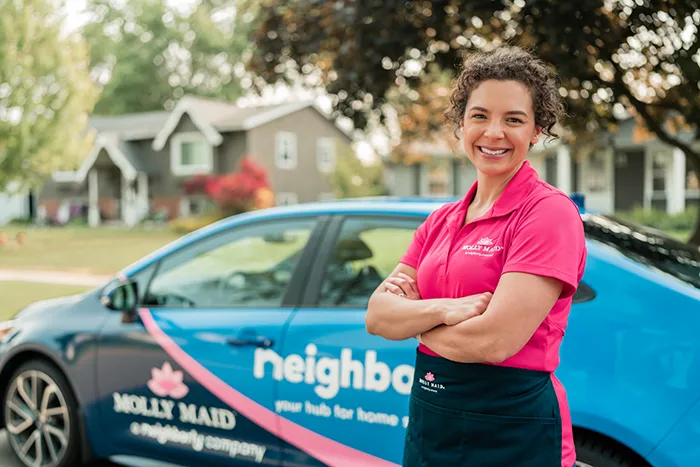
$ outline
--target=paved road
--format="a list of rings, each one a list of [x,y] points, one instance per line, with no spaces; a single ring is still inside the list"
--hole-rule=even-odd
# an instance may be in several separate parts
[[[97,275],[58,271],[45,271],[0,269],[0,281],[14,281],[23,282],[46,283],[72,285],[98,286],[107,282],[113,276],[103,275]]]
[[[128,459],[121,463],[117,463],[106,461],[102,461],[91,464],[89,467],[179,467],[172,464],[158,462],[156,461],[144,461],[142,460],[136,461]],[[8,441],[7,441],[6,430],[0,430],[0,467],[23,467],[23,465],[16,460]]]
[[[7,440],[6,431],[2,430],[0,433],[0,465],[3,467],[23,467],[23,465],[16,460],[12,452],[12,449]],[[89,467],[123,467],[123,466],[109,462],[100,462]]]

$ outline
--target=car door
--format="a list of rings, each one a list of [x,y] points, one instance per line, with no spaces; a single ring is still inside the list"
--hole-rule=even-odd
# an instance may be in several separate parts
[[[408,397],[413,378],[413,365],[417,343],[413,341],[393,342],[367,333],[364,320],[369,296],[394,268],[406,251],[416,229],[425,218],[419,217],[367,216],[336,217],[329,228],[320,254],[309,277],[303,304],[294,314],[281,350],[267,349],[259,352],[258,366],[265,378],[279,381],[275,410],[280,416],[281,438],[302,450],[293,461],[294,465],[367,466],[384,466],[400,464],[408,412]]]
[[[288,447],[279,441],[274,411],[275,380],[254,378],[256,351],[281,351],[282,335],[300,295],[300,281],[318,243],[325,221],[314,217],[271,220],[240,225],[208,236],[170,254],[153,265],[136,320],[125,320],[115,314],[102,332],[98,365],[100,412],[106,437],[115,451],[190,465],[240,465],[280,465],[281,453]]]

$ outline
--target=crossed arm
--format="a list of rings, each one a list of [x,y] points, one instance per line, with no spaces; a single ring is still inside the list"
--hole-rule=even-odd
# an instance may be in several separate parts
[[[417,289],[415,269],[401,263],[377,289],[370,298],[366,320],[367,332],[393,340],[401,340],[416,337],[430,349],[447,359],[459,362],[482,362],[499,363],[512,356],[522,349],[545,318],[562,292],[563,283],[556,279],[524,273],[507,273],[502,276],[493,294],[488,293],[453,299],[421,299]]]

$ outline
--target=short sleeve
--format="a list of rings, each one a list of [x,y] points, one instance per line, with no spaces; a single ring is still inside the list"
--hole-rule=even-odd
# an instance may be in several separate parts
[[[429,216],[416,230],[413,238],[400,262],[417,269],[418,267],[419,261],[427,236],[427,232],[432,221],[432,216]]]
[[[533,205],[518,223],[508,248],[502,273],[513,272],[521,272],[554,278],[564,282],[563,299],[574,294],[578,286],[585,262],[586,250],[583,224],[577,207],[565,195],[554,195],[542,199]]]

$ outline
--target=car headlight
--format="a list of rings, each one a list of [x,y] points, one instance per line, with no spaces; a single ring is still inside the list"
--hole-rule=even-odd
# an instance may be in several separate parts
[[[16,328],[16,320],[10,320],[8,321],[0,322],[0,342],[3,343],[7,340],[14,334],[13,332]]]

